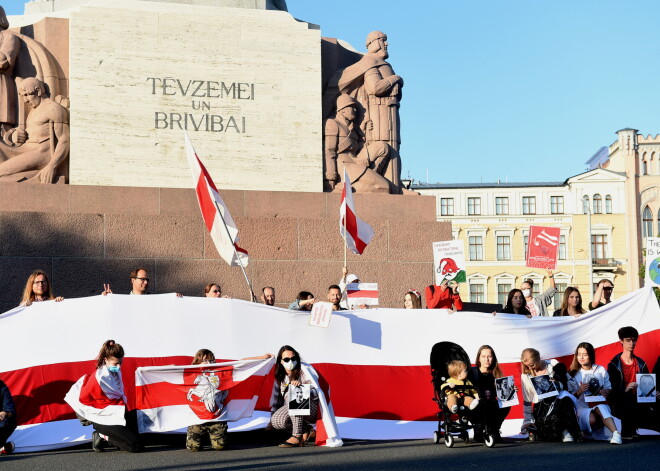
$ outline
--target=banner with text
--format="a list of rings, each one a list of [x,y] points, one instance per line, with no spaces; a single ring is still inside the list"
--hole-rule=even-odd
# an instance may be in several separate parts
[[[434,271],[435,275],[435,284],[439,285],[444,281],[466,282],[466,267],[463,241],[459,240],[452,240],[450,241],[433,242]]]
[[[556,268],[560,238],[560,228],[537,226],[530,226],[528,238],[528,245],[526,257],[526,266],[528,267],[554,270]]]

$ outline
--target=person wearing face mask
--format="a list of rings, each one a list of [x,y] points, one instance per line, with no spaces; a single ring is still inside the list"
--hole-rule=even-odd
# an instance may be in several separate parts
[[[540,295],[534,297],[533,293],[534,281],[530,279],[526,279],[521,285],[521,289],[525,298],[527,308],[531,314],[532,317],[541,316],[548,316],[550,315],[547,308],[553,301],[554,296],[557,291],[552,270],[547,270],[550,286],[547,290]]]
[[[310,391],[310,414],[306,416],[290,416],[288,406],[290,401],[289,394],[291,387],[296,387],[302,384],[312,384],[312,382],[301,369],[301,359],[299,354],[292,346],[284,345],[280,349],[277,355],[274,372],[275,379],[273,392],[272,413],[270,424],[276,430],[293,430],[290,438],[278,445],[283,448],[304,446],[309,442],[314,443],[315,432],[312,427],[317,418],[318,402],[318,393],[313,386]]]
[[[94,451],[101,452],[109,445],[115,446],[124,451],[133,452],[138,452],[143,450],[137,429],[137,418],[135,409],[127,412],[127,400],[125,395],[121,371],[121,367],[124,357],[124,348],[113,340],[107,340],[101,348],[96,360],[96,369],[93,375],[84,375],[70,390],[65,399],[86,425],[93,424],[94,431],[92,435],[92,447]]]

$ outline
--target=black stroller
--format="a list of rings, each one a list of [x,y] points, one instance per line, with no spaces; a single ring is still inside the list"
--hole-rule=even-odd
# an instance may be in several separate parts
[[[433,439],[436,444],[443,440],[446,446],[450,448],[454,445],[456,436],[460,437],[466,444],[469,440],[468,430],[473,429],[475,433],[480,432],[487,447],[493,447],[495,443],[495,436],[488,425],[478,424],[472,421],[478,421],[479,414],[476,413],[481,405],[473,411],[466,408],[454,414],[447,406],[447,397],[441,386],[449,377],[447,366],[451,361],[458,360],[463,361],[469,367],[471,363],[467,354],[459,345],[451,342],[441,342],[434,345],[431,352],[430,361],[434,394],[433,400],[437,403],[440,410],[437,414],[438,420],[438,429],[434,433]]]

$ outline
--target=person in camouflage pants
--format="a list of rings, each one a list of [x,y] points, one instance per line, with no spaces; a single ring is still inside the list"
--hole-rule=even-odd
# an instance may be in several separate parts
[[[228,428],[227,422],[210,422],[204,424],[189,426],[187,431],[186,448],[191,451],[199,451],[202,446],[202,439],[204,434],[208,433],[213,451],[214,450],[223,450],[226,445],[227,430]]]

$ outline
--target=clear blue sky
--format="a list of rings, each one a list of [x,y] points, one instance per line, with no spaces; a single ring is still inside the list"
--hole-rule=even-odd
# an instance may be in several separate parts
[[[619,128],[634,127],[644,134],[660,134],[660,42],[659,38],[660,8],[659,1],[557,0],[546,2],[527,0],[398,1],[388,0],[287,0],[289,12],[298,19],[321,25],[322,36],[342,38],[364,52],[364,38],[375,28],[389,34],[390,63],[405,82],[401,107],[403,174],[425,182],[427,168],[430,182],[527,181],[561,181],[586,169],[584,162],[602,146],[612,144]],[[22,14],[24,1],[0,2],[10,14]]]

